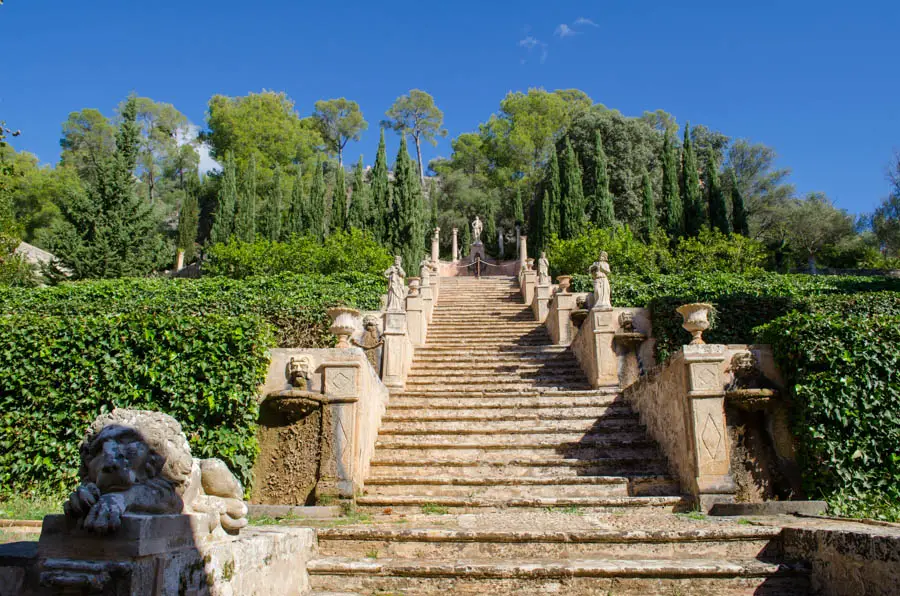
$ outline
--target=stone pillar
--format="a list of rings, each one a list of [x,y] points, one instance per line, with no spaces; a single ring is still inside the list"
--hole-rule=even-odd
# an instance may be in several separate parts
[[[517,237],[518,254],[519,264],[520,268],[525,265],[528,257],[527,254],[527,236],[521,235]],[[518,234],[518,227],[517,232]]]
[[[618,360],[614,344],[614,338],[617,326],[612,308],[591,309],[589,316],[590,331],[593,335],[593,347],[592,351],[595,361],[592,369],[594,373],[593,378],[589,379],[594,388],[619,385],[618,370]]]
[[[435,228],[434,233],[432,238],[431,249],[431,260],[436,266],[439,261],[439,236],[440,228]]]
[[[520,261],[522,260],[521,257],[521,226],[517,224],[515,227],[516,235],[516,254],[519,255]]]
[[[458,248],[458,228],[453,227],[452,232],[452,262],[456,263],[459,259]]]
[[[316,487],[316,495],[326,495],[352,499],[362,480],[355,482],[356,424],[357,403],[360,397],[360,368],[358,362],[339,361],[322,363],[322,385],[326,400],[323,406],[329,411],[325,419],[330,421],[330,447],[332,454],[322,453],[322,462],[333,462],[333,469],[323,469]],[[323,446],[329,445],[329,441],[323,441]]]
[[[692,441],[692,452],[695,475],[694,486],[690,488],[702,511],[708,511],[713,504],[723,502],[733,502],[736,488],[730,471],[730,448],[725,416],[725,396],[722,364],[726,357],[726,346],[709,344],[683,346],[683,353],[687,382],[687,402],[685,410],[685,423]]]
[[[503,229],[498,226],[498,250],[499,258],[502,259],[505,255],[505,250],[503,234]]]
[[[184,268],[184,250],[179,249],[176,254],[175,271],[179,271]]]
[[[405,383],[408,356],[407,351],[411,348],[407,334],[407,312],[386,312],[384,315],[382,381],[388,388],[402,388]]]
[[[522,270],[520,276],[520,287],[525,305],[530,306],[533,304],[536,291],[537,276],[537,272],[533,270]]]
[[[415,295],[410,294],[406,300],[407,323],[409,340],[413,347],[422,347],[425,343],[427,332],[427,307],[424,299],[423,292],[428,289],[429,299],[430,303],[430,287],[424,287]]]
[[[552,297],[552,287],[549,283],[543,285],[539,283],[535,287],[535,293],[532,304],[532,308],[537,321],[542,323],[545,322],[549,313],[549,304]]]
[[[571,313],[575,307],[575,295],[570,293],[565,293],[557,292],[551,299],[546,325],[554,344],[567,346],[571,344],[573,338],[571,318]]]

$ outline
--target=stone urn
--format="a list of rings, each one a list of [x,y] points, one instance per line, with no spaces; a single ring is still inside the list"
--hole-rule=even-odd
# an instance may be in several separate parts
[[[534,268],[534,261],[536,261],[532,258],[527,258],[525,262],[525,269],[528,271],[532,271]]]
[[[702,338],[702,332],[709,328],[709,314],[713,309],[713,305],[706,303],[692,303],[681,306],[675,310],[684,318],[683,328],[689,332],[693,338],[689,345],[706,344]]]
[[[360,315],[360,311],[354,308],[340,306],[327,309],[327,314],[332,320],[332,325],[328,330],[338,338],[337,348],[350,348],[349,338],[356,329],[355,321]]]
[[[419,296],[422,285],[422,278],[418,277],[408,277],[408,285],[409,289],[408,296],[411,297],[415,297]]]
[[[571,275],[561,275],[557,277],[558,285],[558,291],[563,294],[568,293],[571,283]]]

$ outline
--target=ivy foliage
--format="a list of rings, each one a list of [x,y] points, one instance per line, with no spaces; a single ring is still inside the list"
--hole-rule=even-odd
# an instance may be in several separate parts
[[[212,314],[201,317],[136,311],[114,316],[18,314],[0,317],[0,420],[0,485],[3,493],[58,493],[77,485],[78,448],[85,429],[96,416],[117,407],[158,410],[170,414],[181,422],[196,457],[220,457],[248,487],[258,448],[255,433],[258,414],[257,388],[264,380],[268,364],[268,349],[273,343],[269,325],[257,316],[224,316]]]
[[[365,309],[378,309],[385,284],[382,277],[359,273],[331,275],[307,275],[287,274],[234,280],[226,278],[176,279],[132,279],[85,281],[38,289],[0,288],[0,314],[35,314],[56,316],[103,315],[138,313],[160,315],[179,315],[200,316],[212,314],[227,316],[257,315],[272,325],[278,347],[330,347],[334,339],[327,331],[329,320],[325,312],[327,307],[339,304]]]

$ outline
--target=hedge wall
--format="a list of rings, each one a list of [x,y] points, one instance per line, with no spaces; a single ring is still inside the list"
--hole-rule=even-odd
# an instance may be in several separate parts
[[[220,456],[248,487],[250,470],[258,451],[255,434],[258,411],[256,392],[266,373],[272,337],[269,326],[257,316],[176,316],[135,312],[110,316],[44,316],[29,314],[0,317],[0,486],[3,492],[59,492],[77,484],[78,446],[87,426],[99,414],[120,406],[157,410],[171,414],[182,423],[196,457]]]
[[[0,314],[39,314],[60,316],[133,313],[198,315],[215,314],[234,316],[251,314],[260,316],[274,326],[277,345],[283,347],[324,347],[332,345],[333,338],[327,332],[329,320],[324,310],[329,306],[340,304],[366,309],[377,309],[386,284],[381,276],[356,273],[329,275],[304,275],[290,274],[234,280],[225,278],[179,279],[127,279],[78,282],[34,290],[6,288],[0,290]]]

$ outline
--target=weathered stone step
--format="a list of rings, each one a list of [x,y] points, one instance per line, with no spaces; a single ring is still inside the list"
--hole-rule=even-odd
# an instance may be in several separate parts
[[[536,434],[581,433],[608,431],[644,431],[636,416],[603,419],[593,418],[550,420],[543,420],[535,418],[524,418],[502,421],[488,419],[448,420],[440,421],[434,420],[402,421],[384,420],[379,432],[379,437],[428,434],[435,435],[443,434],[455,436],[495,434],[511,435],[516,434]]]
[[[439,346],[426,345],[416,349],[416,355],[423,354],[470,355],[489,357],[500,357],[508,355],[519,357],[534,355],[547,355],[572,354],[568,346],[548,345],[529,346],[512,344],[496,347],[489,347],[471,346],[464,348],[457,346],[451,347],[447,346],[439,347]]]
[[[665,476],[637,476],[629,478],[604,476],[592,477],[503,477],[491,476],[480,478],[454,477],[429,477],[421,474],[411,477],[391,476],[373,476],[366,481],[366,494],[382,496],[391,495],[408,495],[497,499],[545,497],[585,497],[668,496],[680,494],[678,483]]]
[[[426,449],[477,449],[481,450],[498,449],[582,449],[590,447],[608,448],[621,447],[643,447],[656,445],[646,435],[643,429],[599,431],[595,433],[588,433],[576,431],[570,432],[549,428],[538,431],[527,431],[521,434],[515,433],[483,432],[440,434],[420,431],[408,434],[380,433],[376,443],[376,448],[391,449],[419,448]]]
[[[377,508],[392,507],[395,513],[418,512],[422,506],[446,507],[453,512],[497,510],[511,508],[534,509],[563,508],[608,509],[625,508],[658,508],[668,511],[687,508],[691,501],[682,496],[610,497],[536,497],[491,499],[472,497],[449,497],[418,495],[367,495],[357,498],[357,505],[366,508]]]
[[[313,588],[350,589],[368,594],[386,592],[411,596],[435,594],[465,596],[490,594],[494,596],[545,594],[554,593],[569,596],[596,596],[600,594],[614,594],[618,596],[647,596],[653,594],[704,596],[770,595],[789,596],[807,595],[809,588],[808,571],[800,568],[754,560],[702,559],[667,560],[645,559],[590,559],[568,560],[525,559],[510,561],[487,559],[458,559],[447,561],[416,559],[371,558],[361,559],[327,557],[310,561],[308,567]]]
[[[385,426],[389,423],[409,422],[414,423],[426,422],[445,423],[475,423],[494,422],[498,423],[566,421],[571,420],[611,420],[615,419],[638,420],[638,415],[626,404],[614,404],[606,406],[562,408],[522,406],[518,408],[460,409],[431,407],[423,411],[418,409],[414,411],[395,410],[392,403],[382,419]]]
[[[492,389],[512,388],[517,389],[535,387],[554,387],[562,389],[590,389],[590,385],[581,373],[543,374],[543,370],[531,374],[495,373],[491,376],[479,375],[435,375],[421,374],[407,377],[405,389],[409,391],[414,391],[425,388],[432,392],[438,390],[448,391],[473,389],[482,387],[488,383]]]
[[[377,444],[375,457],[380,461],[398,461],[404,458],[414,461],[448,462],[457,461],[477,461],[482,464],[493,463],[509,463],[530,460],[549,461],[555,458],[559,460],[577,460],[614,459],[625,460],[658,459],[660,455],[655,444],[647,440],[643,440],[634,444],[585,445],[576,443],[564,444],[549,442],[543,444],[537,441],[532,443],[506,446],[496,444],[483,447],[471,443],[453,445],[433,444],[429,445],[403,444],[399,442]]]
[[[484,383],[478,382],[471,383],[463,380],[444,382],[440,384],[432,382],[420,382],[416,379],[411,379],[406,382],[405,391],[411,394],[418,393],[422,395],[452,395],[467,396],[480,395],[487,396],[512,392],[519,392],[526,394],[536,391],[544,390],[548,392],[562,392],[574,390],[590,390],[590,385],[586,382],[577,383],[563,379],[553,380],[540,379],[529,381],[520,380],[512,381],[501,379],[491,383],[487,388]]]
[[[362,557],[375,550],[379,557],[412,559],[425,558],[434,560],[464,558],[487,558],[495,560],[527,558],[558,559],[608,558],[619,559],[629,558],[654,559],[708,558],[751,559],[761,557],[772,559],[782,556],[780,528],[747,526],[731,526],[702,530],[611,530],[603,529],[560,531],[462,530],[435,528],[360,527],[323,528],[316,531],[322,556],[348,556]]]
[[[428,330],[428,341],[432,340],[461,337],[476,339],[506,340],[512,342],[527,337],[535,337],[544,338],[549,336],[545,329],[533,329],[522,330],[514,329],[512,330],[500,328],[494,329],[480,329],[444,327],[439,327],[431,326]]]
[[[436,352],[425,353],[417,351],[413,361],[413,371],[426,366],[443,368],[445,370],[464,370],[475,369],[492,366],[497,367],[513,367],[517,366],[532,367],[551,365],[555,363],[566,366],[572,366],[581,367],[572,353],[530,354],[522,354],[504,353],[491,356],[467,353],[454,355]]]
[[[455,375],[461,372],[467,375],[484,376],[499,373],[511,374],[516,373],[533,373],[541,371],[557,371],[581,374],[581,369],[576,359],[556,359],[540,361],[522,360],[506,362],[487,361],[461,362],[454,360],[443,362],[427,361],[415,359],[410,375],[433,375],[437,371],[449,372],[453,370]]]
[[[561,478],[609,475],[614,476],[627,476],[643,474],[653,474],[662,475],[667,473],[667,462],[658,453],[649,457],[616,457],[575,459],[562,457],[550,457],[510,458],[506,461],[462,461],[445,458],[431,458],[419,456],[400,457],[395,454],[377,454],[371,465],[371,477],[377,477],[413,474],[423,477],[451,476],[461,478],[485,478],[501,475],[508,477],[546,477]]]
[[[399,394],[392,397],[388,412],[413,409],[418,411],[431,408],[447,410],[479,410],[503,408],[526,408],[533,409],[554,408],[604,407],[623,402],[616,395],[558,395],[537,395],[522,393],[518,395],[502,394],[486,395],[479,393],[462,394],[458,392],[447,394],[428,394],[421,392]]]

